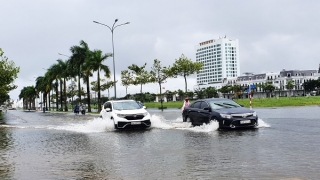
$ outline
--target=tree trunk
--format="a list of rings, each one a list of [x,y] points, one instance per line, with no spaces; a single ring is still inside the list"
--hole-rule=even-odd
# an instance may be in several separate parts
[[[97,76],[98,90],[98,112],[102,111],[101,110],[101,105],[100,100],[101,96],[100,91],[100,67],[97,72]]]
[[[65,106],[64,110],[67,111],[68,111],[67,103],[67,99],[66,86],[66,80],[64,77],[64,98]]]
[[[81,103],[81,92],[80,79],[80,74],[79,72],[78,79],[78,92],[79,102],[77,103]]]
[[[90,103],[91,105],[90,98],[90,81],[89,83],[90,80],[88,75],[87,80],[87,100],[88,108],[88,112],[91,112],[91,106]]]
[[[160,97],[161,107],[161,111],[163,111],[163,101],[162,96],[161,83],[159,81],[160,93]]]
[[[186,76],[184,76],[185,82],[185,93],[187,93],[187,83]]]
[[[62,90],[63,82],[60,78],[60,108],[62,112],[63,110],[63,94],[62,96],[63,92]]]
[[[57,78],[56,81],[55,85],[56,97],[56,111],[58,111],[59,107],[58,108],[59,104],[59,101],[58,96],[59,98],[58,93],[59,95],[58,87],[58,83],[59,85]]]

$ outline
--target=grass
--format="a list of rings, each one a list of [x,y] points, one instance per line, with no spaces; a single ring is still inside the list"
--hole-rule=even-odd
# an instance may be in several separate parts
[[[253,98],[252,101],[252,107],[276,107],[295,106],[305,106],[320,105],[320,96],[310,96],[308,97],[302,96],[298,97],[290,97],[270,98]],[[183,101],[178,101],[174,102],[164,102],[163,105],[164,106],[168,108],[181,108],[183,104]],[[160,102],[144,102],[144,105],[148,108],[158,108],[162,105],[161,104]],[[235,99],[236,102],[246,107],[250,107],[250,101],[247,97],[247,99]],[[192,99],[190,102],[193,103]]]

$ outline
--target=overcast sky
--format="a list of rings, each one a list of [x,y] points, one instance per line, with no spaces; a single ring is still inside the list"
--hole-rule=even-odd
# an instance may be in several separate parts
[[[115,19],[119,19],[118,24],[130,22],[130,24],[118,27],[114,32],[115,57],[116,65],[116,77],[120,82],[120,72],[132,64],[142,65],[147,62],[147,71],[151,67],[154,59],[158,59],[166,66],[171,65],[183,54],[195,61],[195,46],[200,42],[225,36],[229,38],[239,40],[241,73],[250,72],[254,73],[277,72],[283,69],[299,69],[310,70],[318,69],[320,61],[320,17],[319,13],[320,1],[314,0],[258,0],[192,0],[92,0],[0,0],[0,46],[8,58],[16,63],[21,69],[15,82],[18,88],[10,93],[11,99],[17,99],[21,89],[25,86],[35,85],[35,77],[42,76],[51,65],[58,59],[68,60],[65,56],[58,55],[58,53],[70,56],[70,46],[79,45],[80,40],[86,41],[91,49],[99,49],[106,53],[112,53],[111,31],[106,27],[92,22],[97,21],[112,26]],[[169,79],[165,86],[166,90],[184,89],[184,82],[182,77],[175,79]],[[157,84],[143,85],[143,92],[159,92]],[[118,82],[117,89],[117,96],[125,96],[125,88]],[[195,76],[190,76],[188,80],[188,89],[192,90],[196,82]],[[127,92],[133,94],[139,92],[139,86],[130,86]],[[111,57],[104,62],[113,71]],[[113,96],[113,89],[110,89],[110,95]],[[102,93],[107,95],[107,91]]]

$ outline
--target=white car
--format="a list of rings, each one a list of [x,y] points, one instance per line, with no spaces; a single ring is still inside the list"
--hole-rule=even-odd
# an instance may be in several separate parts
[[[104,119],[112,120],[114,121],[114,125],[116,129],[133,128],[147,128],[151,126],[151,117],[145,106],[141,107],[136,101],[132,100],[115,100],[113,101],[108,101],[104,103],[103,108],[100,113],[100,116]]]

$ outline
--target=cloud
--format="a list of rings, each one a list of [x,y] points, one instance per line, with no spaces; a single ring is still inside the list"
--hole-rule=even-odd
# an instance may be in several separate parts
[[[258,73],[279,71],[283,68],[290,69],[318,69],[320,56],[317,52],[320,47],[318,33],[320,29],[318,11],[320,2],[316,1],[305,2],[294,0],[275,1],[277,0],[261,1],[248,0],[238,1],[231,0],[221,1],[202,0],[198,1],[167,0],[155,1],[139,0],[135,1],[123,0],[124,1],[74,0],[65,1],[61,0],[50,1],[34,0],[26,1],[22,0],[8,1],[0,0],[1,6],[0,17],[2,17],[0,32],[0,46],[8,57],[22,68],[15,83],[20,87],[9,94],[15,100],[23,86],[34,85],[30,80],[35,76],[42,76],[45,72],[44,68],[48,68],[59,59],[67,60],[67,57],[59,56],[58,53],[71,55],[69,48],[74,45],[79,45],[80,40],[86,41],[91,49],[100,49],[106,53],[112,52],[112,38],[110,30],[106,27],[93,23],[94,20],[112,26],[115,19],[119,19],[118,24],[130,21],[130,24],[117,27],[114,32],[114,44],[117,79],[120,79],[120,72],[132,64],[141,65],[147,62],[147,68],[151,67],[154,59],[160,60],[164,66],[172,65],[175,60],[183,54],[195,61],[195,46],[200,42],[225,36],[229,38],[239,40],[241,73],[248,72]],[[184,89],[183,77],[169,80],[166,88],[178,87]],[[149,84],[142,88],[151,92],[157,92],[157,86]],[[197,83],[194,75],[188,82],[188,88]],[[113,59],[109,58],[105,62],[112,70]],[[126,89],[119,84],[117,88],[123,96]],[[128,91],[139,92],[139,87],[132,87]],[[109,91],[113,96],[113,91]]]

